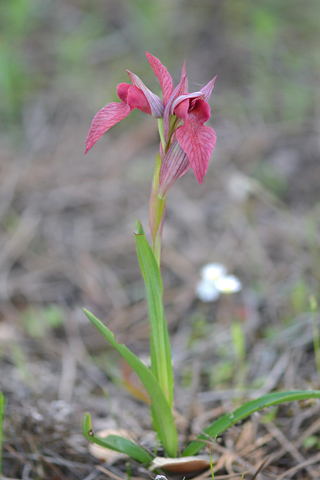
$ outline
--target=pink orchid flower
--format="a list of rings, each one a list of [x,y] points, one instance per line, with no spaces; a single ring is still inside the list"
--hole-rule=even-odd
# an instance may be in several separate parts
[[[209,160],[216,142],[216,135],[214,129],[203,124],[210,118],[210,109],[208,101],[212,91],[216,77],[212,80],[198,92],[187,93],[187,77],[183,66],[180,83],[174,90],[172,79],[168,71],[156,57],[146,52],[147,58],[161,85],[163,100],[149,90],[140,79],[140,78],[131,72],[127,71],[133,85],[122,83],[118,85],[117,90],[121,103],[113,102],[101,109],[94,118],[86,140],[86,154],[100,137],[112,127],[128,116],[133,109],[138,109],[157,118],[163,118],[163,128],[160,147],[161,165],[159,175],[159,184],[158,193],[161,197],[165,197],[168,191],[177,178],[183,175],[192,168],[199,183],[202,184],[208,167]]]
[[[133,84],[122,83],[117,86],[117,94],[122,103],[113,102],[107,105],[96,114],[92,122],[86,141],[86,149],[85,154],[89,151],[102,135],[108,131],[113,126],[128,116],[133,109],[138,109],[157,118],[162,118],[164,110],[165,102],[168,96],[168,92],[172,91],[172,80],[170,75],[166,69],[157,58],[146,52],[147,58],[160,82],[162,89],[164,102],[156,95],[149,90],[137,75],[127,70],[129,77]]]

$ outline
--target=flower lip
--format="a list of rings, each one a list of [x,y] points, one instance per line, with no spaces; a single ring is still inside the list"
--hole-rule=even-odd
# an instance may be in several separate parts
[[[210,158],[216,142],[216,135],[214,130],[210,127],[203,125],[210,117],[210,107],[206,101],[198,98],[192,108],[190,108],[190,99],[182,100],[175,108],[175,115],[183,120],[184,124],[176,129],[176,137],[180,145],[187,155],[195,175],[201,185],[207,170]]]
[[[113,126],[121,121],[128,116],[131,111],[131,107],[123,101],[121,103],[113,102],[109,104],[100,110],[95,116],[93,120],[85,142],[86,146],[85,155],[105,132],[106,132]]]
[[[177,97],[173,102],[171,108],[171,113],[174,114],[174,111],[177,106],[183,101],[189,99],[189,100],[194,99],[196,100],[204,97],[204,92],[199,91],[197,92],[190,93],[188,94],[184,94]]]

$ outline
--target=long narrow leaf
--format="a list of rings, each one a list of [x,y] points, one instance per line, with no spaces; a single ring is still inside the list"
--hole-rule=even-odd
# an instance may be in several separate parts
[[[135,372],[148,392],[150,396],[152,407],[152,411],[160,440],[167,454],[172,457],[176,457],[178,445],[177,434],[171,409],[165,396],[155,376],[144,364],[141,360],[137,357],[124,345],[119,343],[115,340],[114,335],[104,324],[91,313],[84,309],[84,312],[88,318],[109,343],[119,352]]]
[[[211,437],[213,439],[222,433],[230,427],[245,418],[249,416],[255,412],[267,407],[287,402],[298,400],[303,400],[311,398],[320,398],[320,391],[287,391],[285,392],[277,392],[268,394],[246,403],[231,413],[224,415],[204,430],[204,434],[199,435],[195,441],[191,442],[183,452],[181,456],[188,456],[197,454],[205,445]]]
[[[141,270],[144,279],[146,290],[149,315],[150,329],[150,345],[151,369],[157,379],[167,398],[170,406],[172,406],[173,396],[173,380],[172,365],[169,336],[165,318],[162,297],[162,283],[160,270],[151,248],[144,234],[141,223],[137,222],[137,233],[135,236],[137,252]]]
[[[92,431],[90,414],[86,414],[83,424],[83,432],[85,437],[90,441],[100,446],[122,453],[127,454],[131,458],[136,460],[141,463],[149,465],[151,462],[153,457],[149,452],[142,447],[129,440],[119,436],[111,434],[104,438],[95,435]]]

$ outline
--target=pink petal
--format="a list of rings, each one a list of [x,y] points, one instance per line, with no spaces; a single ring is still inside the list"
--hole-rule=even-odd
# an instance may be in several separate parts
[[[175,99],[173,103],[172,102],[171,112],[178,116],[178,117],[183,118],[182,114],[176,112],[179,112],[179,109],[177,108],[181,102],[183,102],[188,99],[191,100],[197,100],[203,97],[203,92],[199,91],[200,92],[194,92],[187,94],[181,95]],[[188,108],[190,104],[188,100]]]
[[[103,134],[107,131],[113,126],[118,123],[126,117],[127,117],[131,110],[131,109],[125,102],[119,103],[114,102],[109,104],[100,110],[95,116],[93,120],[86,139],[86,147],[85,154],[87,153]]]
[[[166,105],[172,93],[173,89],[173,82],[171,76],[165,66],[161,63],[159,59],[147,52],[145,52],[148,60],[152,68],[160,83],[163,95],[164,105]]]
[[[216,142],[216,136],[215,132],[211,127],[207,127],[202,124],[208,119],[208,113],[210,116],[210,109],[207,103],[203,100],[198,100],[194,108],[184,120],[184,125],[178,128],[176,133],[177,139],[182,148],[187,155],[192,168],[199,183],[202,184],[207,170],[209,161]]]
[[[168,139],[170,131],[170,119],[171,107],[174,100],[178,97],[186,93],[187,76],[186,75],[181,78],[181,79],[179,83],[172,93],[170,98],[165,108],[163,118],[164,138],[167,143]]]
[[[174,114],[180,118],[181,118],[185,120],[188,116],[189,109],[190,105],[190,101],[189,99],[184,97],[185,96],[178,96],[179,102],[176,104],[176,100],[172,105],[173,107],[175,103],[176,105],[175,106],[174,109],[172,108]]]
[[[164,107],[163,101],[156,95],[149,90],[138,76],[127,70],[127,72],[134,86],[138,87],[144,94],[149,104],[151,110],[151,114],[155,117],[157,118],[161,118],[163,117]]]
[[[130,88],[128,90],[127,100],[127,104],[130,106],[131,110],[136,108],[144,112],[144,113],[151,114],[151,108],[149,103],[145,95],[138,87],[131,85],[130,84]]]
[[[189,160],[186,154],[181,147],[176,139],[168,150],[166,154],[161,163],[159,178],[159,194],[161,197],[165,197],[168,191],[176,180],[187,172],[191,167]]]
[[[132,85],[127,83],[121,83],[117,85],[117,94],[120,99],[124,102],[127,103],[127,98],[129,89],[133,86]]]
[[[201,88],[201,92],[205,93],[204,94],[204,100],[208,102],[209,99],[211,95],[214,85],[215,81],[217,77],[216,75],[208,84]]]

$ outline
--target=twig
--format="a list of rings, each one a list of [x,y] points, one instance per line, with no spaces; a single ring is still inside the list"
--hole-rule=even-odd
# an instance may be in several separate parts
[[[281,480],[285,478],[290,478],[293,474],[302,469],[312,465],[319,461],[320,461],[320,453],[316,454],[318,455],[315,455],[308,460],[306,460],[298,465],[294,467],[293,467],[286,472],[285,472],[278,477],[277,480]],[[316,476],[313,477],[319,479],[320,473],[319,471]]]

